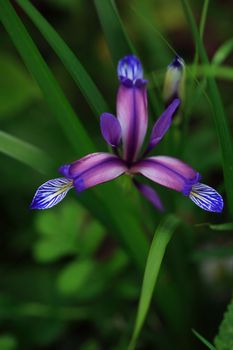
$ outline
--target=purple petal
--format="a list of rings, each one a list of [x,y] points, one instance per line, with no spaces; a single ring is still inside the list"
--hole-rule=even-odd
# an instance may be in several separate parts
[[[175,99],[167,108],[162,114],[156,122],[152,130],[148,147],[145,153],[145,154],[149,152],[155,145],[159,143],[169,128],[172,122],[172,118],[177,109],[180,104],[180,100],[179,99]]]
[[[103,113],[100,118],[100,123],[102,135],[106,142],[111,145],[111,146],[116,147],[118,146],[121,138],[121,127],[119,122],[117,118],[111,114],[109,113]]]
[[[123,83],[125,83],[128,85],[135,83],[138,80],[143,80],[143,71],[141,63],[139,59],[134,55],[127,55],[120,60],[118,64],[117,71],[119,80]]]
[[[117,100],[117,116],[120,123],[122,132],[123,150],[123,158],[130,162],[135,160],[144,140],[145,135],[147,130],[148,119],[147,110],[147,94],[145,85],[128,87],[122,84],[121,84],[118,91]]]
[[[68,166],[63,167],[59,169],[62,173],[64,171],[68,177],[74,179],[74,186],[78,192],[84,191],[83,190],[104,182],[109,181],[119,176],[124,173],[127,169],[125,162],[116,156],[108,153],[93,153],[76,161]]]
[[[164,186],[175,190],[181,192],[186,195],[191,191],[192,185],[198,182],[200,178],[200,175],[188,165],[177,159],[170,157],[161,156],[157,157],[150,157],[140,161],[133,166],[130,170],[131,173],[139,173],[150,179],[155,182],[160,184]]]
[[[53,179],[48,181],[40,186],[37,190],[33,198],[32,202],[30,206],[31,209],[47,209],[52,207],[57,204],[65,197],[67,193],[73,186],[72,181],[69,180],[65,178],[56,178],[58,179]]]
[[[220,194],[214,189],[209,186],[206,185],[201,183],[198,183],[193,185],[191,190],[189,194],[189,198],[197,205],[203,209],[207,211],[214,212],[218,212],[218,213],[222,212],[224,204],[223,200]]]
[[[156,191],[151,187],[147,185],[134,181],[134,183],[136,187],[143,196],[153,204],[155,208],[161,211],[164,211],[164,208],[162,203]]]

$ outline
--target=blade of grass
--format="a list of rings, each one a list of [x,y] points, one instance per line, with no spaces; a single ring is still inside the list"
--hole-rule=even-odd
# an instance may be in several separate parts
[[[11,37],[15,45],[22,57],[27,67],[38,83],[50,108],[60,123],[67,137],[70,141],[78,155],[82,155],[94,150],[94,145],[81,124],[52,74],[25,28],[9,1],[5,1],[0,1],[0,19]],[[92,189],[93,201],[95,204],[100,206],[102,211],[108,220],[113,232],[116,236],[124,245],[130,255],[141,269],[143,269],[144,264],[148,247],[148,242],[141,228],[141,224],[140,217],[133,216],[130,206],[132,204],[118,189],[112,190],[111,195],[106,195],[106,190]],[[90,196],[86,195],[87,200],[83,197],[82,201],[92,213],[95,213],[95,208],[92,203]],[[128,214],[129,220],[126,219]],[[98,208],[97,212],[101,211]]]
[[[218,89],[217,85],[213,77],[207,77],[207,81],[209,92],[209,96],[211,100],[213,108],[213,117],[215,124],[218,137],[221,149],[223,168],[225,183],[225,188],[228,200],[229,208],[232,216],[233,214],[233,188],[232,184],[233,172],[233,152],[231,138],[225,113],[223,105]],[[203,44],[194,18],[191,9],[187,0],[181,0],[186,17],[191,29],[193,37],[196,43],[199,55],[201,59],[204,64],[209,65],[209,60]]]
[[[130,53],[135,52],[135,50],[127,35],[122,22],[119,15],[114,0],[93,0],[103,29],[112,58],[115,65],[116,66],[120,58]]]
[[[21,162],[42,173],[46,173],[51,167],[52,160],[42,151],[38,148],[7,133],[0,130],[0,152],[1,152]]]
[[[128,350],[134,350],[136,346],[136,343],[146,318],[149,308],[160,269],[163,258],[168,244],[171,238],[174,231],[179,223],[179,219],[173,215],[165,216],[156,230],[149,252],[146,264],[143,280],[139,303],[133,334],[129,345]]]
[[[192,331],[195,335],[204,345],[211,350],[216,350],[216,348],[202,336],[196,331],[193,329]]]
[[[201,16],[200,24],[199,29],[201,39],[203,36],[206,22],[208,9],[209,7],[209,0],[205,0],[203,4],[203,6]]]
[[[218,332],[214,339],[214,343],[216,347],[217,350],[232,350],[233,346],[233,329],[232,325],[233,315],[233,299],[231,299],[223,316],[223,320],[221,322],[219,326]]]
[[[59,57],[81,91],[86,99],[88,103],[97,117],[102,113],[109,109],[103,97],[93,81],[78,59],[73,52],[65,42],[54,29],[50,24],[40,13],[28,0],[16,0],[30,18]]]
[[[216,65],[220,65],[231,53],[233,50],[233,39],[229,39],[222,45],[218,48],[213,57],[212,62],[212,63]]]
[[[13,7],[8,0],[4,1],[0,1],[0,19],[15,45],[28,69],[37,82],[44,95],[44,97],[50,108],[56,117],[66,136],[78,154],[87,153],[94,150],[94,146],[92,142],[78,118],[76,116],[73,110],[51,72],[21,21],[17,15]]]

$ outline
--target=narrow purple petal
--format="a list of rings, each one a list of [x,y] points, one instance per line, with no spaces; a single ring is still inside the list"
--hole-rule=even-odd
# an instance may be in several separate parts
[[[169,157],[162,156],[158,157],[150,157],[140,161],[131,167],[130,170],[131,173],[137,173],[141,174],[155,182],[160,184],[164,186],[175,190],[181,192],[186,195],[191,191],[192,185],[198,182],[200,178],[200,175],[188,165],[177,159]]]
[[[127,55],[120,60],[118,64],[117,71],[119,80],[123,83],[126,83],[126,85],[131,85],[137,81],[138,80],[142,80],[143,78],[143,71],[141,63],[139,59],[134,55]]]
[[[92,153],[70,164],[62,166],[59,170],[61,174],[62,174],[66,177],[73,179],[80,176],[91,168],[101,166],[102,164],[110,162],[115,160],[120,162],[123,164],[125,163],[116,156],[109,153],[103,152],[95,152],[97,153]]]
[[[129,87],[121,84],[118,91],[117,100],[117,116],[120,123],[122,132],[123,150],[123,158],[130,162],[135,160],[142,145],[147,129],[148,120],[147,109],[147,94],[145,85]]]
[[[114,147],[116,147],[119,145],[121,137],[121,127],[119,122],[117,118],[111,114],[109,113],[103,113],[100,118],[100,120],[101,132],[103,137],[107,143]]]
[[[218,212],[218,213],[222,212],[224,205],[223,199],[222,198],[220,194],[214,189],[209,186],[206,185],[201,183],[198,183],[193,185],[189,194],[189,198],[197,205],[203,209],[207,211],[214,212]]]
[[[116,157],[115,159],[110,159],[98,165],[91,167],[87,170],[81,175],[74,179],[74,186],[77,191],[80,192],[84,190],[97,185],[114,179],[123,174],[127,169],[127,168],[124,163],[121,159]]]
[[[55,178],[57,179],[52,179],[41,185],[37,190],[33,198],[32,202],[30,206],[31,209],[47,209],[52,207],[57,204],[65,197],[68,192],[73,186],[72,181],[69,180],[65,178]]]
[[[152,131],[147,149],[145,153],[146,154],[157,144],[159,143],[171,125],[173,116],[180,104],[180,100],[175,98],[172,102],[162,114],[156,122],[152,130]]]
[[[164,208],[159,196],[158,195],[156,191],[151,187],[147,185],[134,181],[134,183],[139,192],[148,200],[152,203],[155,208],[161,211],[164,211]]]
[[[66,176],[73,179],[73,184],[77,191],[80,192],[86,189],[94,186],[101,183],[112,180],[127,171],[127,167],[124,161],[116,156],[108,153],[94,153],[86,156],[78,160],[67,166],[59,168],[61,172],[65,172]]]

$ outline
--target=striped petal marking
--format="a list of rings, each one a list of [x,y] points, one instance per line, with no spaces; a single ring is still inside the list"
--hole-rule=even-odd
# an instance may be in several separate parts
[[[52,179],[46,182],[39,187],[36,192],[33,198],[32,202],[30,206],[31,209],[47,209],[52,207],[59,203],[66,195],[68,192],[73,186],[73,185],[72,181],[65,178],[55,178],[57,179]]]
[[[214,189],[209,186],[206,185],[201,183],[197,183],[193,185],[189,195],[189,198],[198,206],[207,211],[214,212],[218,212],[218,213],[222,212],[224,204],[223,200],[220,194]]]

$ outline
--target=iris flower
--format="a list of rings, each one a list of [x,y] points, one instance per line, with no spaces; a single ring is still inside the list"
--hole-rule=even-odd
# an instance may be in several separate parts
[[[147,92],[147,82],[143,76],[143,71],[141,63],[135,55],[127,55],[119,61],[117,70],[120,83],[117,95],[116,108],[117,117],[109,113],[103,113],[100,117],[100,124],[102,136],[112,149],[114,153],[99,152],[90,154],[72,163],[61,166],[59,170],[63,177],[50,180],[40,186],[36,192],[31,204],[31,209],[46,209],[52,207],[63,199],[70,189],[74,188],[78,193],[97,185],[114,179],[123,174],[131,175],[134,184],[141,194],[145,196],[157,209],[162,210],[163,206],[157,194],[153,188],[136,180],[135,175],[143,176],[158,184],[182,193],[204,210],[215,212],[221,212],[223,208],[223,201],[221,196],[212,188],[200,182],[200,174],[190,166],[178,159],[164,155],[152,156],[147,156],[162,139],[171,125],[173,117],[181,101],[176,97],[158,119],[152,129],[148,145],[143,153],[142,148],[147,131],[148,121]]]

